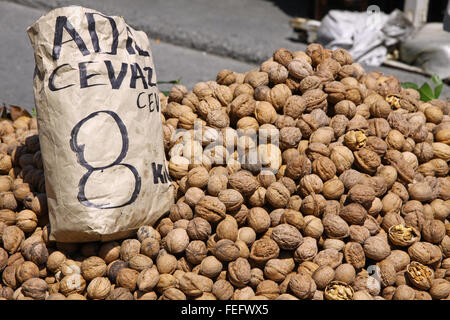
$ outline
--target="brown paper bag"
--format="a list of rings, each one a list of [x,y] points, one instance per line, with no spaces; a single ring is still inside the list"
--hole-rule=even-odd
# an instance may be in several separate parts
[[[131,236],[141,225],[151,225],[167,211],[173,202],[173,186],[167,173],[163,142],[160,108],[154,66],[148,38],[144,32],[134,30],[126,24],[122,17],[104,15],[97,11],[77,6],[54,9],[41,18],[27,30],[35,55],[36,68],[34,80],[34,90],[48,201],[51,232],[50,239],[62,242],[107,241]]]

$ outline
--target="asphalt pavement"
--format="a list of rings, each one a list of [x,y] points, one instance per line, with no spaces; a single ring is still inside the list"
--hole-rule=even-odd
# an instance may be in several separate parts
[[[293,41],[296,36],[289,24],[292,15],[270,1],[262,0],[150,0],[106,0],[98,1],[76,0],[0,0],[0,103],[19,105],[29,110],[34,106],[32,79],[34,67],[33,51],[25,29],[52,8],[71,5],[80,5],[98,10],[109,15],[122,15],[126,22],[136,29],[145,31],[151,40],[151,49],[153,53],[158,80],[167,81],[179,79],[190,89],[196,82],[215,79],[217,72],[224,68],[240,72],[252,70],[261,62],[271,56],[274,50],[281,47],[296,51],[306,49],[306,44]],[[393,74],[403,81],[410,81],[420,84],[428,79],[420,75],[386,67],[367,68],[367,70],[379,70],[388,75]],[[446,86],[443,92],[443,98],[450,99],[450,88]],[[169,85],[163,85],[161,89],[167,89]]]

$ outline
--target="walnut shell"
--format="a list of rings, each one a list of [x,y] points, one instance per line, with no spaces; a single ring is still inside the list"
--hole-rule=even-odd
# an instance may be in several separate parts
[[[276,242],[281,249],[286,250],[295,250],[298,246],[302,244],[303,240],[302,235],[298,229],[291,225],[283,223],[276,226],[273,230],[270,237]]]
[[[326,300],[353,300],[354,296],[354,291],[352,287],[348,284],[344,282],[338,281],[333,281],[325,288],[324,292],[324,296]]]
[[[280,249],[276,242],[269,238],[262,238],[257,240],[252,244],[250,252],[250,258],[257,263],[265,262],[269,260],[278,256]]]

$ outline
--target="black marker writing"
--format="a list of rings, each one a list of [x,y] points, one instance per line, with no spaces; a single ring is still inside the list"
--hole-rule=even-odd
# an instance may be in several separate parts
[[[103,111],[99,111],[92,113],[78,122],[72,130],[71,135],[70,146],[73,152],[75,152],[79,163],[88,171],[83,175],[79,182],[79,192],[77,197],[81,204],[88,207],[94,207],[100,209],[106,209],[117,208],[129,205],[135,201],[140,191],[141,185],[141,179],[135,167],[121,162],[127,155],[129,143],[128,138],[128,133],[125,125],[120,118],[115,112],[105,110]],[[99,167],[93,167],[86,161],[84,153],[85,145],[78,145],[78,134],[84,123],[102,113],[106,114],[112,117],[116,123],[120,131],[122,139],[122,149],[119,155],[115,161],[108,165]],[[133,174],[135,178],[135,186],[131,198],[125,203],[117,205],[112,205],[108,203],[96,204],[90,201],[85,194],[85,186],[92,173],[113,167],[114,166],[123,166],[129,169]]]

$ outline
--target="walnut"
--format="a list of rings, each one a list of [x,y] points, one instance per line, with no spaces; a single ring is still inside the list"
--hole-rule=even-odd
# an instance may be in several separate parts
[[[235,82],[236,78],[235,74],[233,71],[225,69],[223,69],[218,73],[216,78],[216,82],[222,85],[226,85],[227,86]]]
[[[123,287],[129,289],[130,291],[134,291],[136,287],[137,280],[139,273],[138,271],[128,268],[123,268],[118,272],[117,276],[116,281],[117,286]]]
[[[309,174],[311,175],[306,175],[300,179],[299,188],[299,193],[303,196],[307,197],[305,196],[312,194],[318,194],[322,192],[323,187],[323,183],[319,176],[315,174]]]
[[[369,238],[364,242],[364,251],[367,257],[376,261],[380,261],[386,258],[391,253],[391,249],[387,241],[386,240],[376,236],[373,236]]]
[[[23,283],[21,288],[22,290],[22,294],[26,297],[32,298],[34,300],[44,300],[46,296],[47,287],[48,287],[46,282],[42,279],[36,278],[33,278],[29,279]]]
[[[286,250],[295,250],[298,246],[302,244],[303,238],[301,234],[298,229],[291,225],[287,224],[280,224],[274,228],[272,232],[270,237],[276,242],[281,249]]]
[[[318,252],[318,254],[314,257],[313,262],[319,266],[327,265],[333,268],[334,269],[342,263],[343,256],[342,252],[339,252],[335,249],[329,248]]]
[[[295,296],[301,299],[308,299],[312,298],[317,288],[315,283],[311,276],[305,273],[299,273],[291,276],[289,283],[289,288]]]
[[[325,288],[324,295],[325,299],[328,300],[353,300],[354,296],[354,291],[352,287],[348,284],[344,282],[338,281],[333,281]]]
[[[394,244],[400,246],[409,246],[418,241],[420,241],[420,233],[415,229],[411,227],[406,227],[400,224],[401,225],[395,225],[390,227],[388,231],[389,236],[389,240]]]
[[[273,123],[275,122],[277,118],[277,114],[275,109],[271,104],[271,103],[264,101],[257,101],[254,113],[255,113],[255,117],[259,124],[264,124]]]
[[[310,112],[314,110],[315,109],[321,109],[325,111],[326,111],[328,105],[327,98],[327,94],[323,91],[319,89],[313,89],[304,93],[302,96],[305,101],[306,107],[306,112]]]
[[[432,281],[434,277],[434,273],[431,268],[420,263],[415,261],[414,261],[407,266],[406,275],[412,284],[419,289],[424,290],[429,290],[432,285]]]
[[[364,172],[371,174],[377,173],[376,172],[378,168],[381,164],[381,160],[378,154],[370,149],[371,148],[365,147],[367,148],[363,148],[358,151],[354,152],[355,161],[358,168],[359,168]]]
[[[235,286],[239,288],[245,287],[249,283],[251,276],[251,268],[249,263],[247,259],[239,258],[234,261],[229,263],[228,267],[228,271],[227,273],[229,281]]]
[[[446,234],[445,227],[444,223],[442,221],[434,219],[435,220],[426,220],[423,225],[422,232],[423,239],[428,242],[437,244],[441,242],[445,235]]]
[[[269,238],[262,238],[257,240],[252,244],[250,254],[250,258],[257,263],[265,262],[269,260],[278,256],[280,249],[275,241]]]
[[[268,73],[270,82],[274,84],[284,83],[288,77],[289,73],[287,69],[287,68],[282,65],[278,64],[274,65],[276,66],[271,67]]]
[[[234,173],[229,176],[229,183],[232,188],[237,190],[238,191],[243,195],[247,196],[253,194],[259,186],[259,184],[255,177],[248,171],[242,170],[235,173]]]
[[[320,194],[311,193],[303,199],[301,206],[301,212],[307,215],[310,215],[319,216],[324,212],[326,203],[325,202],[325,198]],[[303,226],[303,221],[302,223],[298,225],[302,228]]]
[[[291,209],[284,209],[282,213],[278,223],[277,224],[283,223],[287,223],[297,228],[298,229],[302,229],[304,226],[304,220],[302,214],[298,211]]]
[[[221,261],[227,262],[236,260],[239,256],[240,252],[239,247],[232,241],[228,239],[222,239],[216,242],[213,250],[213,254]]]
[[[312,162],[312,172],[318,175],[321,179],[324,182],[333,178],[336,174],[336,167],[333,161],[326,157],[320,156]]]
[[[11,254],[13,254],[19,250],[25,238],[24,232],[18,227],[16,226],[7,226],[3,231],[2,239],[3,243],[3,248]]]
[[[223,265],[215,256],[209,256],[205,258],[201,262],[200,266],[199,273],[203,275],[208,277],[213,278],[217,277],[220,273],[222,271]]]
[[[268,95],[269,102],[271,102],[273,106],[277,111],[282,110],[282,109],[285,104],[287,100],[292,94],[291,90],[289,88],[286,84],[276,84],[270,91]]]
[[[284,259],[271,259],[266,262],[264,269],[264,275],[269,279],[276,282],[280,282],[284,280],[289,273],[294,269],[295,265],[293,258],[286,258]]]
[[[348,198],[349,200],[360,204],[365,208],[370,208],[372,203],[375,198],[375,193],[374,189],[370,186],[369,186],[362,184],[359,184],[355,185],[349,190],[348,194]]]
[[[186,230],[185,230],[181,228],[176,228],[174,229],[168,233],[164,239],[164,245],[167,251],[171,253],[178,254],[184,251],[188,245],[189,243],[189,237]],[[197,210],[196,211],[198,214]]]
[[[313,75],[312,76],[308,76],[301,80],[299,84],[299,88],[300,92],[304,93],[308,91],[308,90],[317,89],[323,89],[323,79],[317,76]]]
[[[450,283],[448,280],[444,279],[435,279],[432,283],[432,285],[430,289],[430,294],[433,299],[443,299],[447,297],[450,293]]]
[[[213,285],[212,289],[212,293],[216,296],[218,300],[228,300],[232,298],[234,292],[234,288],[233,287],[228,281],[224,280],[217,280]]]
[[[140,272],[145,269],[150,268],[153,266],[153,262],[151,258],[145,255],[141,254],[138,254],[134,256],[129,260],[128,264],[130,268]]]
[[[244,199],[240,192],[236,190],[232,189],[227,189],[220,191],[218,195],[218,199],[225,205],[227,211],[233,212],[240,208],[240,207],[244,201]],[[238,183],[236,182],[235,186]],[[241,187],[240,184],[239,187]]]
[[[367,211],[365,210],[363,206],[358,203],[350,203],[342,208],[340,215],[346,222],[352,225],[362,225],[364,222],[367,215]]]
[[[313,71],[312,65],[308,63],[305,59],[301,58],[296,58],[292,60],[291,60],[288,65],[287,67],[291,76],[297,79],[301,80],[308,76],[312,75]]]
[[[28,279],[35,278],[39,277],[39,269],[37,265],[32,262],[28,261],[26,261],[22,263],[17,265],[15,269],[15,276],[17,280],[18,283],[22,283],[28,280]],[[6,269],[5,267],[5,271],[6,273]]]
[[[355,269],[359,269],[364,267],[366,262],[366,259],[364,251],[362,245],[356,242],[348,242],[344,247],[344,251],[343,249],[345,259],[347,263],[351,264]]]
[[[87,294],[90,299],[97,300],[102,300],[106,298],[109,294],[111,290],[111,284],[108,278],[102,277],[97,277],[92,280],[89,284],[87,288]]]
[[[302,155],[297,155],[292,158],[287,162],[286,167],[286,176],[296,180],[303,177],[304,176],[310,174],[312,171],[312,166],[311,162],[306,156]]]
[[[335,146],[331,151],[330,158],[334,163],[336,167],[337,173],[339,174],[345,171],[346,170],[350,169],[355,159],[351,150],[344,146]]]
[[[322,235],[324,231],[324,228],[321,219],[318,218],[312,215],[309,215],[304,218],[304,225],[302,230],[304,235],[307,236],[317,239],[319,239]]]
[[[224,203],[219,200],[219,198],[210,196],[204,196],[195,206],[195,212],[198,216],[203,218],[211,223],[216,223],[223,219],[225,216],[226,211],[226,207]]]
[[[325,233],[328,237],[333,238],[342,239],[348,236],[349,232],[349,228],[347,222],[340,217],[340,216],[332,214],[327,214],[322,220],[322,221]]]
[[[68,275],[63,278],[60,283],[60,292],[66,296],[66,297],[72,294],[76,293],[80,293],[80,294],[85,290],[86,286],[86,282],[85,280],[80,274],[74,273],[75,274]]]
[[[347,284],[352,284],[355,278],[356,274],[355,268],[350,264],[346,263],[342,264],[336,268],[335,273],[335,277],[333,278],[337,281],[341,281]]]
[[[205,292],[212,292],[213,281],[205,276],[199,275],[191,272],[184,273],[179,282],[179,288],[182,292],[188,296],[194,297],[201,296]]]
[[[95,256],[92,256],[83,261],[81,265],[81,272],[84,278],[85,279],[89,281],[97,277],[102,277],[106,272],[107,267],[105,262],[100,258]]]
[[[160,280],[160,276],[156,267],[152,267],[142,270],[139,274],[136,282],[139,290],[145,292],[151,292],[155,287],[159,281]]]
[[[238,232],[238,225],[236,220],[234,217],[227,215],[224,220],[223,220],[217,225],[216,232],[218,239],[229,239],[233,241],[237,240]]]
[[[291,61],[292,61],[293,57],[292,53],[288,50],[283,48],[279,48],[281,49],[276,50],[273,55],[273,60],[279,63],[285,67],[287,67]]]

